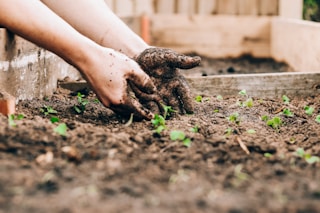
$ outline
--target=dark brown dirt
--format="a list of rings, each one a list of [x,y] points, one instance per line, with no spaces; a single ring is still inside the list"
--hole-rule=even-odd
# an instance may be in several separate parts
[[[10,126],[6,117],[0,115],[0,212],[81,212],[246,212],[320,212],[320,163],[309,164],[306,160],[296,155],[297,148],[302,148],[311,155],[320,156],[320,124],[314,120],[320,112],[320,97],[307,97],[303,99],[291,98],[290,104],[286,105],[282,100],[253,98],[253,107],[241,107],[236,103],[248,99],[237,94],[232,97],[224,97],[222,101],[216,97],[205,97],[201,103],[195,103],[195,112],[191,115],[175,115],[166,121],[167,128],[160,136],[153,133],[154,128],[150,121],[135,122],[126,127],[126,121],[94,101],[95,97],[91,92],[84,98],[91,100],[83,114],[77,114],[72,107],[77,104],[77,97],[69,91],[60,89],[55,95],[47,99],[20,102],[17,107],[17,112],[26,115],[22,120],[15,120],[16,127]],[[51,115],[45,115],[39,110],[44,106],[52,106],[56,111],[61,123],[66,123],[68,129],[65,137],[53,132],[57,125],[50,122]],[[191,147],[187,148],[180,142],[171,141],[169,135],[172,130],[182,130],[192,141]],[[264,115],[271,117],[279,116],[284,124],[276,131],[260,119]],[[235,124],[227,119],[232,113],[239,112],[240,124]],[[292,118],[276,112],[284,107],[288,108],[295,114]],[[303,110],[306,105],[315,107],[315,111],[310,117]],[[239,146],[240,141],[248,148],[249,154]],[[199,126],[199,132],[193,133],[190,128]],[[232,129],[231,134],[226,134],[226,129]],[[254,134],[247,133],[252,129],[256,130]]]

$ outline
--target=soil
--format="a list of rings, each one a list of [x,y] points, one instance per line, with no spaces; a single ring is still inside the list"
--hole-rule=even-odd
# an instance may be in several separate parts
[[[320,124],[315,121],[316,117],[320,112],[320,96],[301,98],[290,97],[290,104],[285,104],[281,99],[262,99],[253,96],[253,107],[239,106],[239,102],[244,102],[248,98],[235,93],[233,97],[204,97],[202,101],[196,103],[194,115],[173,114],[166,122],[166,130],[159,135],[154,132],[154,128],[150,121],[134,122],[130,124],[125,120],[95,101],[96,97],[90,92],[82,91],[89,103],[82,114],[75,113],[74,106],[78,104],[77,93],[60,88],[53,96],[43,99],[18,102],[17,112],[24,115],[23,120],[14,119],[16,126],[9,125],[8,118],[0,114],[0,212],[64,212],[195,212],[262,212],[320,212],[320,163],[308,163],[306,159],[297,155],[297,149],[302,148],[306,153],[320,157]],[[192,142],[190,147],[184,146],[182,142],[169,140],[171,130],[182,130]],[[266,114],[269,118],[277,116],[283,121],[279,129],[273,129],[260,118]],[[61,123],[65,123],[68,129],[65,137],[60,135],[53,130]],[[58,112],[47,116],[39,109],[49,105]],[[236,123],[226,119],[235,112],[239,113],[239,119]],[[293,117],[285,116],[280,112],[287,107],[294,113]],[[314,107],[315,111],[310,117],[304,110],[306,105]],[[53,116],[59,117],[60,121],[54,124],[49,120]],[[193,132],[189,129],[198,126],[199,132]]]

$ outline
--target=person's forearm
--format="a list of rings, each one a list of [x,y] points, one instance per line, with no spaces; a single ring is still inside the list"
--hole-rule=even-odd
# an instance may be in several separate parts
[[[61,0],[42,0],[46,5],[70,24],[77,30],[84,35],[93,40],[100,45],[114,49],[123,53],[130,57],[136,56],[149,46],[115,15],[108,7],[103,0],[67,0],[69,1]]]
[[[87,59],[87,49],[95,49],[98,45],[76,31],[67,23],[39,1],[35,0],[9,0],[11,1],[4,0],[0,0],[0,25],[42,47],[55,53],[77,68],[81,70],[81,66],[85,64]]]

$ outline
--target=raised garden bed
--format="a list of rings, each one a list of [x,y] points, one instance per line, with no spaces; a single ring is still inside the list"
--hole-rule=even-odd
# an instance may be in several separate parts
[[[239,94],[240,90],[229,91],[229,95],[213,94],[205,95],[194,89],[194,94],[197,98],[195,114],[182,116],[175,114],[165,122],[167,128],[159,135],[154,133],[155,128],[150,121],[136,122],[126,126],[127,121],[119,117],[95,101],[96,97],[85,89],[81,91],[82,96],[81,103],[89,101],[82,113],[77,113],[73,107],[79,105],[77,92],[60,88],[52,97],[36,100],[19,102],[17,112],[25,116],[20,121],[18,116],[9,119],[0,115],[0,168],[2,172],[0,179],[0,208],[6,212],[247,212],[319,212],[320,186],[320,164],[319,160],[320,150],[320,95],[302,96],[288,95],[290,100],[275,97],[265,98],[254,95],[248,90]],[[188,148],[182,141],[173,141],[170,136],[172,130],[181,130],[192,142]],[[59,132],[57,128],[61,124],[67,124],[66,136],[62,136],[63,128]],[[58,117],[60,122],[54,123],[50,122],[52,116]],[[314,112],[306,111],[305,106],[314,107]],[[242,65],[241,70],[248,69]],[[203,88],[206,84],[200,82]],[[280,119],[282,124],[276,124]]]

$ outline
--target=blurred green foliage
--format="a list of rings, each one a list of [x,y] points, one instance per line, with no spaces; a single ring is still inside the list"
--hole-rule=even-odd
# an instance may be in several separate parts
[[[320,22],[320,0],[304,0],[303,13],[303,17],[305,20],[309,20],[313,21]]]

